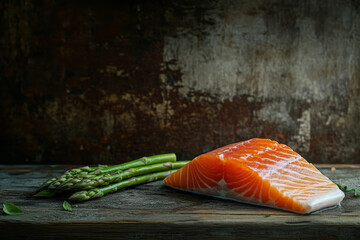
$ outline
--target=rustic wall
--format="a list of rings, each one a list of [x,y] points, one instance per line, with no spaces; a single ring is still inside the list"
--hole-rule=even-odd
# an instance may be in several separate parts
[[[188,159],[219,146],[254,137],[266,137],[288,144],[312,162],[360,163],[360,33],[360,1],[340,0],[292,1],[288,0],[160,1],[37,1],[0,1],[0,84],[1,90],[0,131],[1,163],[112,163],[125,161],[145,155],[174,152],[182,159]]]

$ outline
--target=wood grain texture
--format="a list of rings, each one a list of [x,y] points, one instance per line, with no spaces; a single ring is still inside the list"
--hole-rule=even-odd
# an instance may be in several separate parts
[[[0,202],[12,202],[21,208],[25,214],[17,216],[9,216],[0,213],[0,236],[28,239],[62,239],[67,238],[90,239],[98,238],[107,239],[119,238],[124,239],[182,239],[187,238],[210,239],[360,239],[360,199],[353,197],[351,193],[347,193],[341,207],[310,215],[300,215],[283,211],[233,202],[178,191],[165,187],[160,181],[126,189],[99,199],[79,204],[71,213],[62,209],[62,203],[66,196],[60,196],[49,199],[34,199],[30,196],[42,182],[51,177],[60,175],[65,169],[74,166],[62,166],[58,168],[51,168],[47,166],[22,165],[18,166],[0,165]],[[333,171],[330,165],[319,169],[336,183],[359,188],[360,176],[359,166],[342,166]],[[270,217],[265,216],[270,213]]]

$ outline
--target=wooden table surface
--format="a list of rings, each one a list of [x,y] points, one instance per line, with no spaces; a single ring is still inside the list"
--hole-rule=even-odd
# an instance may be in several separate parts
[[[111,194],[99,199],[81,203],[71,212],[63,210],[62,203],[67,196],[60,196],[48,199],[35,199],[31,197],[36,188],[49,178],[59,176],[64,170],[75,166],[62,166],[54,168],[49,166],[39,165],[0,165],[0,203],[11,202],[23,209],[24,215],[12,216],[0,212],[0,236],[4,239],[12,238],[33,239],[63,239],[67,238],[88,239],[100,238],[105,239],[183,239],[187,238],[208,239],[360,239],[360,198],[353,197],[353,193],[347,193],[341,207],[310,215],[300,215],[279,210],[255,206],[177,191],[164,186],[161,181],[138,186]],[[327,176],[335,182],[340,184],[359,188],[360,180],[360,165],[318,165],[319,169]],[[331,167],[336,167],[336,171],[332,171]]]

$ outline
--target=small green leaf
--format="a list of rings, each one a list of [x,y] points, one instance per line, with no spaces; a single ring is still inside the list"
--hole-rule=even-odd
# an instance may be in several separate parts
[[[355,197],[360,197],[360,190],[359,189],[355,189],[354,194]]]
[[[11,215],[18,215],[23,214],[23,211],[14,204],[12,203],[3,203],[3,210],[6,214]]]
[[[339,184],[336,185],[342,190],[346,192],[354,191],[354,197],[360,197],[360,189],[351,188],[347,186],[343,186],[343,187]]]
[[[63,203],[63,208],[67,211],[72,211],[72,205],[65,200]]]
[[[61,165],[57,164],[54,164],[49,166],[52,168],[57,168]]]
[[[351,191],[355,191],[355,190],[347,186],[344,186],[344,190],[347,192]]]
[[[270,214],[266,214],[265,216],[266,218],[272,216]]]

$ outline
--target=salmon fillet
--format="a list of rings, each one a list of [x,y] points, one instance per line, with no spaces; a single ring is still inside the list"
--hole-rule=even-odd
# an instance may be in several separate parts
[[[286,145],[267,139],[254,138],[249,140],[225,146],[199,156],[179,170],[163,180],[164,184],[176,189],[218,197],[237,200],[243,202],[272,207],[303,214],[309,213],[340,204],[345,194],[330,179],[325,176],[315,167]]]

